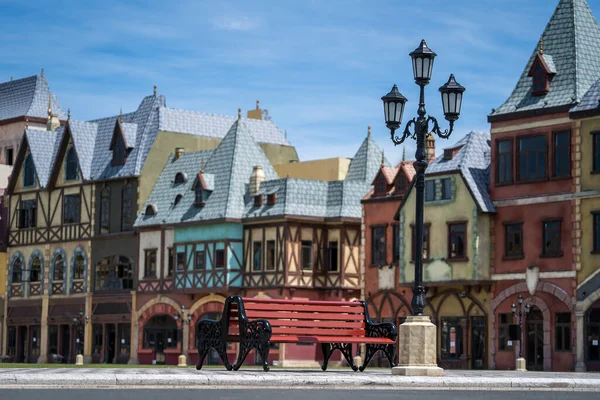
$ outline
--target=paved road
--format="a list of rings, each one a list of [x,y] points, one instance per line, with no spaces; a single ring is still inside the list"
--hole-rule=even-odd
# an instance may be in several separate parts
[[[589,400],[600,399],[600,392],[524,391],[459,391],[451,390],[429,391],[382,390],[331,390],[309,389],[266,390],[180,389],[69,389],[1,389],[0,394],[0,400],[35,400],[39,399],[48,400],[122,400],[197,400],[203,398],[225,400],[343,400],[368,398],[370,400],[457,400],[479,398],[487,400],[505,400],[509,398],[513,400]]]

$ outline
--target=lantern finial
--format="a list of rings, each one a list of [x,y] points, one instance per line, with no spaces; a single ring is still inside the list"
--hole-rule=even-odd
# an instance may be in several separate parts
[[[543,55],[543,36],[540,36],[539,47],[539,54],[542,55]]]
[[[69,121],[71,117],[71,112],[69,107],[68,109],[68,114],[67,117]]]
[[[256,100],[256,110],[257,110],[261,109],[259,107],[259,100]]]
[[[371,137],[371,127],[372,126],[368,125],[368,137]]]
[[[241,108],[238,108],[238,120],[242,119],[241,118]]]
[[[204,168],[205,166],[204,162],[204,158],[202,158],[201,165],[201,174],[205,173],[204,172]]]
[[[403,150],[402,159],[403,162],[406,161],[406,150],[405,146],[403,146]]]
[[[157,85],[155,84],[154,83],[153,90],[154,88],[153,93],[155,97],[157,93]]]
[[[385,158],[384,151],[382,151],[381,166],[381,168],[384,168],[385,166]]]

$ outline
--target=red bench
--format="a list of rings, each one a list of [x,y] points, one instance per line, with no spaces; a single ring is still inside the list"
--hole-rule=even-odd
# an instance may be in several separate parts
[[[197,369],[201,368],[204,356],[211,346],[220,353],[225,349],[227,342],[240,342],[240,347],[237,361],[232,367],[226,360],[226,355],[220,355],[228,369],[238,370],[251,350],[255,349],[262,359],[265,372],[269,370],[267,361],[271,343],[320,343],[324,357],[322,368],[325,372],[331,354],[336,350],[341,351],[348,363],[354,371],[363,371],[376,353],[382,351],[392,366],[395,354],[397,334],[397,328],[392,322],[374,323],[370,320],[367,305],[362,301],[348,302],[326,301],[261,299],[229,296],[225,304],[222,320],[207,322],[197,329],[197,335],[199,354]],[[360,368],[354,365],[352,355],[352,344],[366,344],[366,354],[364,362]],[[225,339],[223,332],[229,333]],[[219,334],[224,340],[218,340]]]

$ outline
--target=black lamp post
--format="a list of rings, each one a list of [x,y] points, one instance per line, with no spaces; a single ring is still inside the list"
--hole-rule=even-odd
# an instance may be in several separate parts
[[[511,309],[512,313],[518,317],[519,337],[519,358],[523,358],[522,351],[522,330],[523,316],[523,299],[522,295],[518,295],[518,313],[517,310],[517,306],[512,302]],[[527,315],[530,311],[530,305],[526,303],[525,308],[525,314]]]
[[[181,325],[177,327],[178,333],[178,341],[181,342],[183,341],[183,328],[185,324],[185,323],[189,324],[191,323],[192,315],[188,313],[187,318],[187,322],[183,317],[185,314],[185,306],[181,304],[181,320],[178,313],[174,313],[173,318],[174,318],[176,322],[181,321]],[[182,352],[183,350],[183,344],[182,346]]]
[[[391,139],[395,145],[401,144],[409,137],[416,139],[417,145],[414,166],[416,173],[416,233],[415,254],[422,255],[423,247],[424,179],[426,169],[428,165],[425,150],[425,138],[429,131],[429,122],[434,123],[431,132],[442,138],[448,138],[452,132],[454,123],[459,117],[462,101],[462,94],[466,89],[456,82],[454,75],[450,75],[448,82],[439,88],[442,98],[442,102],[445,118],[450,124],[449,130],[441,131],[436,118],[426,115],[424,95],[424,88],[430,81],[434,59],[437,55],[429,48],[423,39],[420,46],[411,53],[415,83],[420,87],[420,98],[417,118],[410,119],[407,124],[401,136],[397,136],[394,132],[400,128],[405,104],[407,100],[398,90],[395,84],[388,95],[382,96],[386,126],[391,130]],[[416,256],[413,295],[411,306],[415,316],[422,315],[426,304],[425,299],[425,291],[422,283],[423,267],[423,261],[422,256]],[[414,124],[414,134],[410,130],[410,126]]]
[[[76,332],[77,354],[82,354],[83,334],[84,327],[88,324],[89,320],[89,316],[87,315],[83,316],[83,312],[80,308],[79,315],[73,317],[73,321],[75,328]]]

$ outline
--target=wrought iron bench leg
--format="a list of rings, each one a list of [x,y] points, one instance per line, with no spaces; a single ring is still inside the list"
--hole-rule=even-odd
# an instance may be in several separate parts
[[[270,350],[270,346],[271,328],[267,320],[258,320],[257,321],[243,322],[244,326],[241,330],[240,341],[240,349],[237,361],[236,362],[232,369],[236,371],[240,368],[251,349],[255,349],[263,359],[263,367],[264,371],[269,371],[268,362],[267,358]]]
[[[227,357],[226,348],[222,333],[222,326],[220,321],[203,320],[198,324],[197,329],[198,351],[198,362],[196,366],[196,370],[201,370],[205,357],[212,347],[217,351],[226,369],[231,371],[231,366],[228,361]]]
[[[362,366],[359,369],[361,372],[365,370],[372,358],[378,351],[382,351],[390,363],[390,367],[394,367],[396,364],[394,363],[395,351],[396,346],[393,344],[366,344],[366,350],[365,359]]]
[[[338,350],[342,353],[352,370],[356,372],[359,368],[354,364],[352,354],[352,345],[348,343],[333,343],[331,344],[327,343],[323,343],[322,348],[324,356],[324,362],[322,366],[322,370],[325,371],[327,368],[328,361],[334,351]]]

